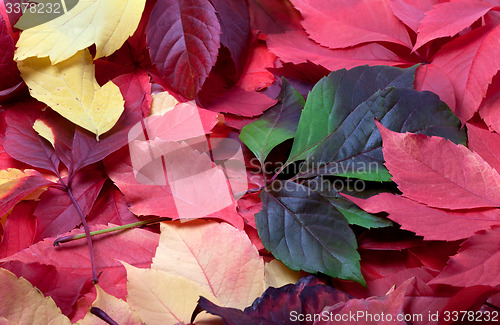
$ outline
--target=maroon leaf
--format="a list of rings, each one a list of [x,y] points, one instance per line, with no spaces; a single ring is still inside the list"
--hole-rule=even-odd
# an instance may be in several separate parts
[[[351,297],[329,286],[324,285],[313,276],[308,276],[300,280],[294,285],[290,284],[280,288],[276,288],[270,287],[263,293],[261,297],[255,300],[252,306],[248,307],[242,312],[233,308],[219,307],[202,297],[200,299],[199,306],[208,312],[219,316],[224,320],[225,324],[297,324],[295,320],[291,319],[291,315],[306,314],[316,314],[321,312],[327,305],[348,301]],[[312,324],[312,321],[306,321],[301,324]]]
[[[194,99],[196,95],[208,76],[210,71],[215,64],[220,43],[221,28],[215,10],[208,0],[159,0],[152,12],[146,32],[151,59],[158,69],[162,77],[173,90],[188,99]]]
[[[37,229],[35,239],[37,241],[47,237],[54,237],[70,230],[81,224],[81,220],[69,196],[65,191],[55,188],[50,188],[40,196],[40,202],[34,212],[34,214],[37,218]],[[89,213],[105,181],[101,172],[94,169],[86,169],[76,174],[71,183],[72,192],[82,211],[85,216]]]
[[[4,145],[5,151],[13,158],[32,166],[44,169],[52,172],[58,174],[60,160],[51,144],[46,140],[40,137],[33,128],[34,121],[41,115],[41,111],[34,109],[29,109],[25,108],[21,110],[9,110],[5,118],[7,126]],[[27,104],[35,107],[40,105],[36,104]]]
[[[0,103],[4,103],[12,98],[12,95],[16,93],[18,89],[25,87],[18,70],[16,62],[14,60],[14,42],[8,30],[7,24],[0,14],[0,69],[1,73],[0,84]]]
[[[293,7],[289,1],[275,0],[250,0],[249,3],[250,16],[253,29],[266,34],[279,34],[284,32],[287,30],[302,29],[300,22],[301,18],[299,12]]]
[[[234,66],[235,74],[233,77],[233,83],[237,81],[242,73],[248,56],[251,38],[250,22],[250,18],[246,2],[245,0],[210,0],[217,12],[219,19],[221,31],[220,40],[221,44],[229,50]]]

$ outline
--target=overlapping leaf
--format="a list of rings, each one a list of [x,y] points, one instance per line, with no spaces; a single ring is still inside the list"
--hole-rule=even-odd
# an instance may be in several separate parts
[[[277,181],[272,184],[271,188],[261,193],[263,205],[262,211],[256,214],[256,224],[259,235],[265,247],[277,258],[293,270],[302,270],[312,273],[322,272],[331,276],[365,283],[360,271],[359,258],[355,237],[345,217],[324,198],[304,186],[291,182],[281,182]]]
[[[152,12],[147,29],[147,42],[152,60],[158,69],[163,78],[171,88],[186,98],[194,99],[216,62],[220,41],[221,28],[214,8],[208,0],[159,0]]]
[[[379,119],[385,125],[396,130],[418,131],[427,134],[439,135],[451,139],[455,142],[464,142],[465,134],[458,129],[459,121],[448,108],[437,96],[428,92],[420,92],[410,89],[413,81],[413,69],[406,70],[384,67],[360,67],[346,71],[340,70],[321,80],[312,90],[301,117],[288,162],[308,158],[301,171],[302,175],[320,174],[354,176],[362,179],[387,181],[391,178],[382,164],[383,160],[381,147],[382,140],[375,127],[374,118]],[[360,87],[361,83],[366,86]]]
[[[175,223],[162,224],[160,242],[151,268],[162,270],[170,274],[184,277],[198,284],[209,292],[222,304],[229,307],[242,308],[246,307],[263,292],[264,270],[264,264],[256,249],[252,244],[245,233],[229,225],[203,221],[202,220],[183,224]],[[222,268],[225,272],[219,272]]]
[[[95,71],[91,56],[88,50],[81,50],[69,59],[53,66],[48,59],[29,58],[21,62],[19,66],[22,76],[29,87],[32,96],[45,103],[57,112],[74,123],[96,134],[97,138],[102,134],[110,130],[118,120],[123,111],[123,98],[118,87],[110,81],[101,87],[94,78]]]
[[[386,163],[393,180],[406,197],[429,206],[454,210],[458,209],[496,207],[500,207],[500,174],[478,155],[462,145],[457,145],[445,139],[438,137],[430,137],[420,134],[402,133],[392,132],[377,122],[379,130],[382,135],[384,146],[383,150]]]
[[[8,324],[31,324],[35,325],[50,324],[58,325],[61,324],[71,324],[70,320],[65,316],[61,312],[52,299],[44,297],[40,291],[32,286],[29,282],[22,278],[18,278],[12,273],[4,269],[0,269],[0,286],[3,292],[9,294],[0,296],[0,322],[2,318],[6,320]]]
[[[301,13],[304,19],[301,23],[312,39],[330,48],[345,48],[371,41],[383,41],[392,42],[407,46],[411,44],[409,36],[404,26],[392,13],[392,11],[387,1],[371,1],[367,0],[359,1],[354,6],[349,2],[338,0],[324,0],[320,1],[302,0],[292,0],[291,2]]]
[[[135,31],[139,23],[146,1],[140,0],[123,1],[119,0],[80,0],[69,12],[44,24],[24,30],[17,44],[16,59],[23,60],[29,57],[49,57],[53,64],[59,63],[73,56],[78,52],[94,44],[96,48],[96,58],[108,56],[120,48],[124,43]],[[32,13],[28,10],[21,18],[16,26],[23,29],[29,26],[36,13]]]
[[[302,96],[284,79],[281,92],[278,98],[280,101],[278,104],[267,111],[256,121],[242,128],[240,138],[263,164],[266,158],[273,148],[286,140],[294,137],[303,107],[305,102]]]

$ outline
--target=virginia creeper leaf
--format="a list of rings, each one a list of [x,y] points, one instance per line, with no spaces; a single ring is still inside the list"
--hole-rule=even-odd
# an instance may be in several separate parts
[[[498,2],[494,1],[481,1],[457,0],[455,1],[436,4],[432,9],[427,12],[422,20],[419,28],[416,42],[413,49],[416,50],[429,41],[442,37],[453,36],[467,28],[494,8],[499,6]]]
[[[326,179],[316,178],[310,181],[307,186],[328,200],[338,211],[342,213],[349,223],[352,224],[367,228],[372,228],[387,227],[393,224],[385,218],[378,217],[364,211],[348,200],[339,194],[335,188],[335,183],[329,182]]]
[[[0,170],[0,216],[3,216],[23,198],[38,189],[51,184],[51,182],[44,177],[38,172],[34,170],[27,170],[23,171],[12,168],[5,170]]]
[[[377,43],[362,44],[348,49],[329,49],[324,47],[308,38],[308,35],[302,30],[295,30],[280,34],[276,34],[269,35],[267,43],[270,51],[279,57],[282,62],[290,62],[296,64],[305,63],[309,61],[322,66],[330,70],[335,70],[345,68],[353,68],[362,64],[377,65],[393,65],[400,64],[401,59],[391,51]]]
[[[433,5],[441,2],[444,0],[422,0],[418,1],[396,0],[389,0],[389,4],[395,16],[399,19],[406,25],[411,28],[415,32],[417,32],[422,20],[425,16],[426,12],[432,9]]]
[[[66,13],[44,24],[24,30],[17,43],[16,60],[23,60],[29,57],[49,57],[52,64],[57,64],[73,56],[78,52],[94,44],[96,48],[96,58],[108,56],[121,47],[124,43],[135,31],[139,23],[146,0],[140,0],[125,1],[119,0],[96,0],[92,1],[82,0],[77,3],[75,7]],[[35,15],[28,10],[15,26],[22,29],[28,26]]]
[[[184,323],[188,323],[195,308],[199,296],[201,295],[210,297],[216,300],[207,289],[190,280],[180,276],[170,274],[161,270],[155,269],[140,269],[124,263],[127,271],[127,290],[128,292],[127,301],[139,315],[142,321],[148,324],[158,324],[166,322],[170,324]]]
[[[0,70],[2,73],[2,78],[0,81],[0,103],[7,100],[9,98],[8,96],[13,89],[12,87],[16,87],[20,83],[22,83],[22,79],[20,79],[20,75],[15,62],[13,59],[14,57],[14,43],[11,36],[8,31],[7,25],[4,19],[0,15]]]
[[[412,88],[414,79],[414,66],[410,69],[404,69],[380,66],[376,67],[363,66],[347,70],[343,69],[332,73],[318,82],[309,95],[301,117],[292,149],[288,161],[293,161],[306,157],[306,151],[312,149],[324,138],[337,129],[345,118],[349,116],[352,110],[365,101],[380,89],[395,86],[402,88]],[[315,123],[315,127],[311,128],[311,123]]]
[[[126,325],[139,325],[143,324],[139,316],[126,302],[107,293],[98,285],[95,285],[97,294],[96,300],[92,303],[92,307],[96,307],[106,312],[107,315],[119,324]],[[78,325],[101,325],[103,321],[89,311],[82,320],[78,321]]]
[[[386,1],[374,1],[364,0],[358,1],[355,6],[349,2],[341,0],[324,0],[320,1],[304,0],[291,0],[291,2],[300,12],[304,19],[301,23],[312,39],[327,47],[334,48],[344,48],[354,46],[362,43],[380,41],[392,42],[409,47],[411,46],[411,41],[405,27],[393,14],[388,2]]]
[[[461,245],[461,248],[457,254],[450,259],[446,268],[434,279],[429,283],[434,284],[439,283],[466,287],[478,285],[485,285],[493,287],[498,286],[500,279],[500,253],[498,249],[500,242],[500,227],[494,227],[490,230],[482,231],[471,237]]]
[[[219,19],[221,32],[220,39],[221,45],[222,45],[229,49],[234,66],[235,72],[234,81],[237,81],[242,73],[249,53],[249,48],[251,39],[250,18],[246,1],[242,0],[210,0],[216,10]]]
[[[500,69],[500,47],[497,46],[497,41],[500,37],[500,25],[491,23],[474,30],[444,45],[434,57],[431,64],[436,66],[447,75],[454,88],[457,106],[454,112],[463,122],[467,121],[474,115],[486,94],[488,87],[491,82],[493,77]],[[442,96],[442,92],[448,92],[452,90],[443,88],[441,92],[437,92],[438,96]]]
[[[345,217],[324,198],[302,185],[288,181],[284,182],[276,181],[269,190],[261,192],[263,208],[255,217],[258,232],[264,246],[278,259],[293,270],[302,270],[312,273],[321,272],[330,276],[365,283],[360,271],[359,258],[355,237]],[[274,186],[280,187],[275,191]]]
[[[445,210],[433,208],[406,198],[387,193],[382,193],[365,200],[353,197],[347,197],[364,210],[371,213],[378,213],[383,211],[389,213],[388,218],[400,224],[402,228],[413,232],[427,240],[441,240],[452,241],[470,237],[477,231],[488,229],[492,226],[500,224],[500,215],[496,208],[484,209],[460,210],[455,211],[451,210]]]
[[[99,141],[93,136],[87,132],[78,128],[75,131],[71,148],[72,172],[75,173],[82,168],[103,159],[113,152],[127,144],[128,140],[128,133],[132,127],[140,121],[143,115],[141,113],[151,105],[150,90],[147,89],[149,84],[149,76],[144,72],[139,72],[122,75],[112,80],[119,88],[125,100],[123,113],[110,131],[100,137]]]
[[[36,225],[33,213],[37,203],[33,201],[25,201],[17,204],[13,209],[11,214],[9,215],[5,224],[4,234],[0,243],[0,258],[3,258],[12,255],[29,247],[33,242],[35,231],[35,227]]]
[[[87,219],[88,224],[105,224],[110,223],[118,225],[124,225],[140,221],[135,215],[130,212],[128,204],[125,201],[122,193],[114,186],[110,182],[106,182],[101,190],[101,192],[94,204],[86,219]]]
[[[458,209],[492,207],[500,207],[500,174],[495,170],[480,156],[461,145],[457,145],[445,139],[438,137],[430,137],[422,134],[400,133],[390,131],[378,122],[376,122],[383,139],[383,151],[387,167],[392,176],[392,180],[397,183],[404,196],[411,199],[433,207],[449,209]]]
[[[50,188],[39,197],[41,201],[33,213],[37,218],[37,230],[35,238],[38,240],[48,237],[54,237],[71,230],[80,224],[81,220],[68,194],[60,189],[56,188]],[[105,181],[101,172],[90,169],[81,172],[75,175],[71,185],[72,192],[85,217],[89,213]]]
[[[146,32],[148,45],[151,58],[158,69],[162,77],[173,90],[188,99],[194,99],[216,62],[220,41],[221,27],[217,18],[215,10],[208,0],[158,0],[151,14]]]
[[[85,240],[67,243],[57,248],[53,248],[53,243],[56,238],[47,238],[18,253],[0,260],[0,267],[10,269],[12,263],[16,263],[13,272],[18,276],[22,276],[31,282],[35,281],[42,292],[50,294],[65,314],[69,314],[73,311],[75,302],[79,297],[82,286],[89,281],[91,274],[88,246]],[[96,263],[98,269],[100,286],[108,293],[122,299],[126,297],[126,271],[119,261],[124,261],[137,267],[149,267],[156,248],[158,244],[159,236],[149,231],[140,229],[132,229],[121,233],[117,233],[110,236],[105,235],[94,239],[94,251]],[[102,226],[91,228],[91,230],[96,230],[106,228]],[[83,230],[76,230],[69,234],[83,233]],[[40,265],[32,267],[32,263]]]
[[[308,276],[299,280],[295,285],[291,284],[278,288],[270,287],[250,306],[243,311],[237,309],[220,307],[211,302],[204,297],[200,297],[199,306],[210,313],[220,316],[227,325],[246,324],[276,325],[279,324],[297,324],[297,321],[292,319],[292,315],[308,315],[319,314],[324,308],[330,304],[343,303],[349,300],[349,296],[338,290],[321,283],[313,276]]]
[[[240,138],[263,164],[266,158],[273,148],[286,140],[294,137],[303,107],[305,103],[304,99],[284,78],[281,92],[278,98],[281,101],[276,105],[267,111],[256,121],[243,127],[240,134]]]
[[[71,324],[70,320],[64,316],[51,298],[46,298],[39,290],[35,288],[25,279],[16,277],[13,273],[4,269],[0,269],[0,286],[2,289],[2,297],[0,297],[0,315],[13,324],[31,324],[35,325],[50,324],[58,325],[67,324]]]
[[[245,233],[225,223],[210,222],[199,220],[186,223],[162,223],[161,229],[160,243],[153,261],[152,268],[161,270],[173,275],[177,275],[193,281],[213,295],[224,306],[238,308],[243,308],[249,305],[263,292],[264,266],[262,258]]]
[[[495,131],[496,133],[500,134],[500,112],[497,108],[500,104],[500,77],[494,77],[491,85],[489,86],[487,94],[479,109],[479,115],[483,118],[484,122],[488,125],[490,129]]]
[[[490,132],[489,130],[474,124],[469,123],[467,124],[468,138],[468,148],[477,153],[492,167],[500,174],[500,148],[498,145],[500,142],[500,135],[494,132]]]
[[[36,120],[41,115],[41,111],[31,110],[21,111],[11,110],[6,114],[5,121],[8,126],[6,127],[4,149],[11,157],[34,167],[41,168],[52,172],[58,174],[60,160],[50,143],[40,137],[32,127]]]
[[[57,112],[72,122],[96,134],[97,138],[102,134],[110,130],[117,121],[124,110],[123,103],[123,98],[118,87],[110,81],[101,87],[94,78],[95,70],[89,50],[84,50],[77,53],[71,58],[56,65],[52,65],[48,59],[29,58],[19,63],[19,68],[23,78],[29,87],[32,96],[45,103]]]

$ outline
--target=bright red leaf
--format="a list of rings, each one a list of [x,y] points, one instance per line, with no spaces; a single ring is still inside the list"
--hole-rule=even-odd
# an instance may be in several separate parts
[[[500,76],[498,75],[492,79],[493,81],[488,90],[487,96],[484,100],[479,109],[479,115],[483,118],[485,123],[493,130],[500,134],[500,110],[497,108],[500,107]]]
[[[494,208],[486,209],[459,210],[455,211],[436,209],[403,197],[387,193],[383,193],[372,197],[365,200],[352,197],[347,197],[352,201],[366,211],[372,213],[378,213],[383,211],[389,213],[388,218],[400,224],[402,228],[416,233],[418,235],[423,236],[425,240],[445,240],[450,241],[470,237],[477,231],[487,229],[493,225],[500,225],[500,214],[499,210]]]

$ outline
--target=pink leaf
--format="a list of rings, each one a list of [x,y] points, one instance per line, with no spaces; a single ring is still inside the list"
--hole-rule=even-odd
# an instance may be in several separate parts
[[[488,129],[482,128],[474,124],[467,123],[467,127],[468,133],[469,148],[480,155],[490,166],[497,170],[498,173],[500,173],[500,135],[496,133],[488,131]]]
[[[392,132],[376,121],[383,140],[383,151],[385,164],[392,176],[392,180],[397,183],[404,196],[430,206],[449,209],[459,209],[489,207],[500,207],[500,174],[492,168],[480,156],[461,145],[457,145],[443,138],[437,137],[430,137],[420,134],[403,133]]]
[[[292,4],[300,11],[304,19],[301,23],[312,39],[323,45],[333,49],[340,48],[345,48],[367,42],[383,41],[396,43],[411,48],[411,42],[405,27],[394,15],[387,0],[359,0],[355,2],[344,0],[323,0],[319,1],[307,0],[291,0]]]
[[[444,1],[442,0],[389,0],[389,4],[393,11],[396,17],[398,17],[400,20],[414,31],[417,32],[422,20],[427,12],[437,3]]]
[[[194,99],[216,61],[219,46],[221,29],[215,10],[208,0],[159,0],[151,14],[146,33],[151,59],[158,69],[162,77],[174,91],[189,99]]]
[[[487,95],[479,109],[479,113],[491,130],[497,131],[496,133],[500,134],[500,109],[497,108],[500,107],[500,75],[493,78],[493,81],[488,90]]]
[[[289,31],[283,34],[273,35],[269,35],[267,43],[270,51],[280,58],[284,62],[290,62],[296,64],[305,63],[309,61],[322,66],[330,70],[335,70],[343,68],[349,69],[363,64],[374,65],[396,65],[402,63],[401,59],[394,53],[379,44],[375,43],[364,44],[348,49],[328,49],[308,38],[306,32],[299,30],[294,31]]]
[[[472,25],[472,24],[498,5],[495,1],[482,1],[456,0],[455,1],[437,4],[425,14],[425,18],[421,22],[418,32],[417,40],[413,50],[416,50],[429,41],[442,37],[453,36]]]
[[[478,109],[487,92],[488,87],[491,82],[493,77],[500,69],[500,48],[498,45],[498,39],[500,39],[500,25],[493,26],[489,25],[485,25],[470,32],[444,45],[434,57],[431,64],[437,67],[446,74],[453,86],[457,105],[454,111],[457,116],[464,122],[468,121]],[[442,96],[442,91],[437,94]],[[436,83],[441,81],[435,80]]]

